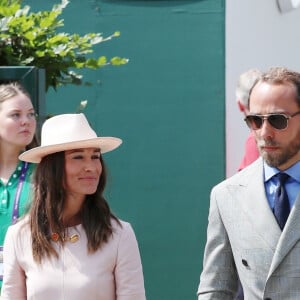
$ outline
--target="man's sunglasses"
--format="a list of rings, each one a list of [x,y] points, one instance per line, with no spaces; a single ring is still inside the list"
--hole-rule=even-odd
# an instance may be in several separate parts
[[[264,120],[267,120],[270,125],[274,128],[278,130],[283,130],[287,128],[289,119],[299,114],[300,114],[300,111],[297,112],[291,115],[286,114],[282,113],[275,113],[263,115],[247,115],[244,120],[250,129],[255,130],[257,130],[261,128],[264,122]]]

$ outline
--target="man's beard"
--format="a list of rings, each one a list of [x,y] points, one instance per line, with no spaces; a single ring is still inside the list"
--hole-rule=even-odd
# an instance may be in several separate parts
[[[272,147],[280,146],[278,143],[273,140],[269,140],[264,142],[258,142],[258,147],[260,154],[269,166],[278,168],[280,166],[286,163],[292,158],[297,155],[300,149],[300,134],[298,134],[298,138],[291,142],[288,147],[280,151],[282,151],[283,152],[271,153],[267,152],[261,149],[261,147],[266,146],[274,146]]]

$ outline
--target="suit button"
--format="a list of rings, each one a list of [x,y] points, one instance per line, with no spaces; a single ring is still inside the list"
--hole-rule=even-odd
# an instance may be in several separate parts
[[[247,261],[244,259],[242,259],[242,264],[247,267],[249,266]],[[267,299],[266,298],[266,300],[267,300]]]

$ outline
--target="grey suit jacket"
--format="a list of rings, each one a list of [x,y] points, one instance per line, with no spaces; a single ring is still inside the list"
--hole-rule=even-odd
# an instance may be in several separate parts
[[[251,165],[230,178],[212,188],[207,235],[207,243],[205,248],[203,269],[198,290],[198,300],[209,299],[233,299],[237,289],[237,273],[240,278],[244,291],[245,300],[265,299],[280,300],[300,299],[300,201],[298,196],[282,233],[269,206],[265,193],[263,178],[263,159],[259,159]]]

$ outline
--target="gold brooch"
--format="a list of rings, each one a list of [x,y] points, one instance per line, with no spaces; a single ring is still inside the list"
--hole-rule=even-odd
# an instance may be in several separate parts
[[[58,233],[52,233],[51,236],[52,241],[57,242],[58,241],[60,237]]]
[[[57,232],[51,234],[51,240],[55,242],[57,242],[61,239],[63,242],[67,242],[67,241],[72,243],[76,243],[79,239],[79,234],[72,234],[72,235],[68,237],[69,236],[65,237],[60,237],[60,236]]]
[[[72,243],[74,243],[78,241],[79,239],[79,235],[78,234],[75,234],[71,235],[69,238],[68,236],[68,240]]]

